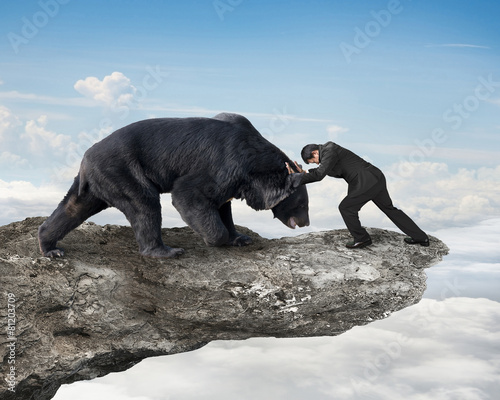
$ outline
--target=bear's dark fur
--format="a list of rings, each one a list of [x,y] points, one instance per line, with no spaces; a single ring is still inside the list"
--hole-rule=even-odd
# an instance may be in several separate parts
[[[61,256],[65,253],[56,246],[57,242],[91,216],[111,206],[115,207],[124,213],[133,228],[141,254],[156,257],[173,257],[183,253],[183,249],[175,249],[164,245],[161,236],[161,216],[160,193],[170,192],[173,204],[185,222],[211,246],[232,245],[245,245],[251,243],[250,238],[237,232],[233,224],[230,199],[245,199],[248,205],[257,210],[272,209],[275,216],[291,228],[308,225],[308,195],[304,185],[300,185],[301,174],[288,174],[285,163],[293,164],[285,154],[261,135],[246,118],[239,115],[222,113],[212,118],[165,118],[140,121],[119,129],[90,148],[84,155],[78,175],[68,193],[53,213],[39,228],[39,241],[42,254],[51,257]]]

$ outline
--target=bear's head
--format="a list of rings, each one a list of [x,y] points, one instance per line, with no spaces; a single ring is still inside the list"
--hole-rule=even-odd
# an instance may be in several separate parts
[[[309,220],[308,193],[305,185],[299,185],[291,194],[272,208],[273,216],[277,218],[284,224],[293,230],[297,226],[302,227],[309,226]]]

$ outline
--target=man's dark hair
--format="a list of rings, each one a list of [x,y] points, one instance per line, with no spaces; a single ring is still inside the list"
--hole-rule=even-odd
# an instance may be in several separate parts
[[[310,164],[308,162],[309,159],[313,158],[313,156],[312,152],[316,150],[319,150],[319,145],[315,144],[309,144],[305,146],[304,147],[301,152],[301,156],[303,160],[306,164]]]

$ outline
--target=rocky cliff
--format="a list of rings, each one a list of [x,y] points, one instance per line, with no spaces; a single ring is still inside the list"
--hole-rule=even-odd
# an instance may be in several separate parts
[[[128,368],[148,357],[173,354],[198,349],[213,340],[238,340],[259,336],[284,337],[331,336],[340,334],[355,326],[386,317],[392,312],[417,303],[425,290],[425,269],[439,262],[449,249],[436,238],[431,238],[431,247],[411,246],[402,243],[403,236],[394,232],[370,229],[375,244],[367,248],[353,251],[343,246],[350,238],[347,231],[340,230],[306,234],[298,237],[267,240],[244,228],[239,228],[255,240],[252,246],[240,248],[209,248],[188,228],[163,229],[169,245],[184,248],[187,253],[178,259],[163,260],[140,257],[131,228],[121,226],[102,226],[86,223],[68,235],[60,244],[67,252],[64,259],[50,259],[39,256],[37,230],[44,218],[29,218],[0,228],[1,348],[2,357],[0,399],[51,399],[62,384],[91,379]]]

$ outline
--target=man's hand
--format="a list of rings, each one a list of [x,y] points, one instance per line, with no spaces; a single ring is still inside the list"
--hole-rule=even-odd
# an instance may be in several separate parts
[[[294,163],[297,169],[298,173],[302,173],[305,172],[301,167],[295,160]],[[286,164],[287,171],[288,169],[289,174],[292,174],[296,172],[290,167],[291,166],[287,163],[284,163]]]

